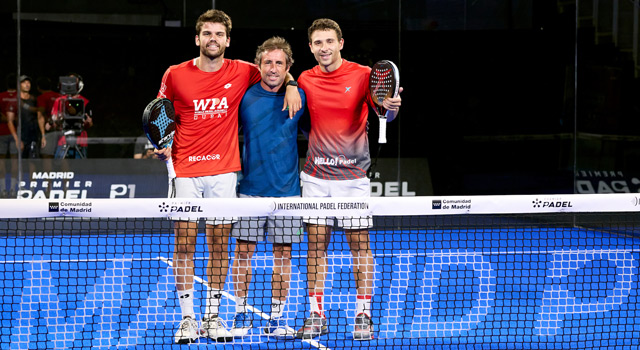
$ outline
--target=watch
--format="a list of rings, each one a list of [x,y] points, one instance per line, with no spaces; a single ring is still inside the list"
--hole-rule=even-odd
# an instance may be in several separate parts
[[[296,81],[295,80],[291,80],[287,82],[286,85],[287,86],[293,86],[297,87],[298,85]]]

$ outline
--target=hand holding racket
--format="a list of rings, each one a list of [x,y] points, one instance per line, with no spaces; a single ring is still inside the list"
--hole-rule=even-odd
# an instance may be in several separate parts
[[[172,104],[170,100],[165,98],[156,98],[147,105],[143,113],[142,120],[143,129],[145,134],[154,147],[159,150],[166,148],[171,147],[175,130],[175,112]],[[169,162],[168,158],[164,161]]]
[[[399,78],[399,70],[393,62],[387,60],[383,60],[377,62],[372,68],[369,81],[370,93],[375,105],[375,109],[379,118],[379,143],[386,143],[386,127],[387,119],[386,115],[387,109],[383,106],[383,101],[388,98],[394,98],[398,97],[400,91]]]

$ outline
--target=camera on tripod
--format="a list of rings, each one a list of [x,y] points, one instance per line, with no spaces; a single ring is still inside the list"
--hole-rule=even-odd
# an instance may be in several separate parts
[[[60,91],[65,97],[62,108],[62,120],[57,121],[62,124],[62,130],[66,132],[68,131],[79,132],[82,130],[85,119],[85,104],[83,98],[76,98],[70,97],[77,95],[79,91],[78,85],[78,78],[73,76],[61,76],[59,79],[60,87]]]

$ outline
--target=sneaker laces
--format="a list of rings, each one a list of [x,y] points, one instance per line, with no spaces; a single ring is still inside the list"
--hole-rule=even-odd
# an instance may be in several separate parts
[[[226,323],[223,319],[219,317],[215,317],[215,318],[208,319],[209,324],[212,325],[211,324],[215,325],[215,328],[222,328],[226,329],[227,327]],[[210,326],[210,327],[211,329],[212,327]]]
[[[196,321],[191,318],[185,318],[180,322],[179,329],[184,333],[185,333],[189,334],[191,330],[193,330],[195,335],[196,333],[197,335],[197,329],[198,329]]]

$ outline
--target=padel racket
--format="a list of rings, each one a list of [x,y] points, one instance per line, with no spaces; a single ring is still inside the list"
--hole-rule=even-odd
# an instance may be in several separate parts
[[[386,142],[386,110],[383,106],[384,99],[398,96],[400,83],[399,70],[393,62],[386,60],[376,62],[372,69],[369,81],[370,93],[375,105],[375,109],[378,115],[379,121],[379,138],[378,142],[382,144]]]
[[[143,113],[142,120],[142,124],[145,134],[149,140],[156,149],[160,149],[172,146],[172,144],[175,131],[175,112],[172,104],[170,100],[165,98],[156,98],[147,105]]]

